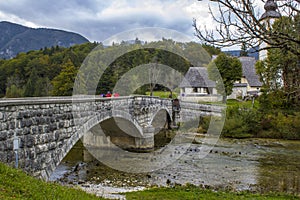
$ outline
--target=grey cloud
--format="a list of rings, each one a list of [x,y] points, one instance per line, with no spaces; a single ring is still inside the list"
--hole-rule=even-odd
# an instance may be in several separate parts
[[[146,27],[157,27],[174,29],[180,32],[192,34],[192,19],[188,16],[175,15],[171,13],[167,20],[164,16],[155,10],[151,11],[143,12],[143,10],[130,13],[126,13],[126,16],[121,16],[117,13],[112,13],[111,15],[103,17],[96,15],[99,13],[110,5],[110,1],[92,0],[80,1],[82,0],[74,0],[72,1],[68,0],[54,1],[42,0],[38,1],[34,0],[13,0],[11,1],[6,1],[0,2],[0,11],[17,16],[21,18],[34,23],[40,26],[61,29],[76,32],[86,37],[92,41],[101,41],[113,35],[130,29]]]

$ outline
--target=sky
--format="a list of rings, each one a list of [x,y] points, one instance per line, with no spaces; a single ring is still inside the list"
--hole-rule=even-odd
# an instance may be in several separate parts
[[[193,18],[197,19],[197,23],[202,27],[213,28],[215,25],[209,13],[208,5],[211,4],[213,11],[217,6],[212,2],[208,0],[204,0],[200,1],[196,0],[58,0],[0,0],[0,21],[8,21],[35,28],[41,27],[58,29],[75,32],[80,34],[88,39],[92,42],[94,41],[101,42],[115,34],[137,28],[154,27],[165,28],[175,30],[194,38],[197,39],[194,35],[195,32],[192,26]]]

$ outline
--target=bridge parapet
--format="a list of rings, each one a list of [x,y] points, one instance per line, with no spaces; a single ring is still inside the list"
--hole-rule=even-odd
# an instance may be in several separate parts
[[[223,112],[226,108],[226,106],[220,105],[203,104],[199,104],[191,102],[187,102],[183,101],[180,103],[181,107],[180,115],[181,117],[180,121],[186,121],[197,118],[197,117],[202,116],[208,116],[212,115],[217,116],[221,116]]]
[[[161,99],[157,97],[141,96],[135,96],[134,98],[133,113],[132,113],[141,126],[146,127],[150,125],[151,120],[153,116],[158,110],[163,109],[168,110],[171,117],[172,103],[170,99]]]

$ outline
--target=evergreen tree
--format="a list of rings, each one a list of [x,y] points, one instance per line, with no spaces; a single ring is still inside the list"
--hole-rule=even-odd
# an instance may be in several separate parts
[[[28,97],[32,97],[34,96],[37,84],[38,76],[35,68],[33,68],[31,72],[30,76],[27,82],[25,87],[24,96]]]
[[[248,56],[247,46],[245,42],[243,42],[241,46],[241,49],[240,56]]]

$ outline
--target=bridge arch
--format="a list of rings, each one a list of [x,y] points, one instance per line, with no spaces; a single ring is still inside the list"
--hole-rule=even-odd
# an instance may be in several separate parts
[[[154,112],[150,119],[148,126],[153,126],[155,128],[163,128],[166,124],[167,123],[171,123],[172,115],[172,114],[169,108],[164,106],[154,111]]]
[[[142,137],[143,135],[142,127],[139,126],[138,122],[132,119],[132,118],[129,113],[124,112],[120,111],[108,111],[106,112],[102,112],[89,119],[88,121],[80,126],[74,131],[75,133],[69,138],[68,142],[61,147],[62,148],[57,149],[57,158],[56,163],[54,159],[53,162],[55,163],[50,164],[48,168],[46,170],[46,175],[45,173],[41,174],[42,178],[47,180],[51,175],[56,168],[77,142],[86,134],[95,127],[99,126],[100,125],[101,127],[101,123],[109,121],[114,121],[118,123],[120,118],[123,122],[127,121],[125,122],[132,123],[128,125],[136,129],[135,133],[130,136]],[[124,127],[120,127],[121,131]],[[125,124],[118,124],[122,126]],[[109,127],[105,127],[106,129]],[[125,129],[124,132],[126,131]]]

